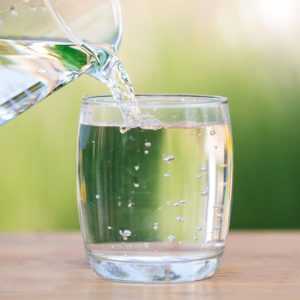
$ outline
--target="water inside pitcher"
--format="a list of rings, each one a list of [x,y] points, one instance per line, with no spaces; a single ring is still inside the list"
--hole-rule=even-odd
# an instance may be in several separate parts
[[[119,47],[121,36],[121,18],[118,0],[87,0],[83,1],[61,0],[1,0],[0,5],[0,125],[4,124],[68,83],[84,73],[88,74],[101,80],[101,73],[105,74],[105,69]]]

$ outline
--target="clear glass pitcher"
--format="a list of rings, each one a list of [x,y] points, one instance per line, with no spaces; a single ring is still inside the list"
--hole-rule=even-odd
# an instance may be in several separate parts
[[[112,54],[118,49],[121,38],[121,14],[118,0],[87,0],[83,1],[63,0],[1,0],[0,5],[0,125],[4,124],[37,103],[48,95],[84,73],[90,74],[95,77],[95,68],[99,74],[102,68],[106,66]],[[102,76],[97,76],[100,80]]]

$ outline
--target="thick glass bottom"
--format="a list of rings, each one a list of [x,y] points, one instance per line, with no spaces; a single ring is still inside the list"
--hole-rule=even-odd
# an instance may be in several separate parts
[[[213,257],[197,259],[196,258],[190,259],[181,258],[175,259],[166,257],[153,259],[153,257],[142,257],[144,258],[131,256],[126,259],[123,255],[120,259],[114,255],[112,260],[108,256],[102,257],[98,255],[96,256],[89,252],[88,254],[89,262],[94,271],[103,278],[116,281],[138,283],[166,283],[185,282],[201,280],[212,276],[218,267],[220,261],[221,255]]]

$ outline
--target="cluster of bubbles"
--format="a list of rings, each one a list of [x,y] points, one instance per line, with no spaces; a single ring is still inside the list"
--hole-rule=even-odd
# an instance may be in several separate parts
[[[31,0],[25,0],[21,1],[17,1],[10,6],[5,10],[0,11],[0,15],[4,14],[4,13],[8,12],[11,16],[16,17],[20,15],[20,9],[21,5],[25,4],[27,6],[28,4],[29,11],[34,12],[38,11],[46,12],[47,10],[46,6],[42,4],[38,6],[32,3],[31,4]],[[3,19],[0,19],[0,24],[2,24],[3,23]]]

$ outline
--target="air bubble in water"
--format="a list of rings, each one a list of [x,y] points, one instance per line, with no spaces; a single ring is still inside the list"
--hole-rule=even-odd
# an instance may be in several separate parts
[[[185,221],[183,217],[181,216],[177,216],[176,219],[177,221],[183,223]]]
[[[145,147],[151,147],[151,143],[149,142],[145,142],[144,146],[145,144]]]
[[[131,201],[133,200],[129,200],[128,202],[128,206],[127,204],[128,208],[130,208],[134,206],[134,202]]]
[[[158,223],[154,223],[152,227],[153,229],[153,230],[157,231],[159,227],[159,224]]]
[[[13,4],[10,8],[10,14],[13,16],[18,16],[19,14],[19,13],[16,9],[14,5]]]
[[[135,188],[139,188],[140,186],[140,184],[136,182],[134,182],[133,185]]]
[[[145,155],[148,155],[149,153],[148,149],[147,151],[146,149],[144,152]]]
[[[134,168],[135,171],[139,171],[140,167],[139,165],[135,165]]]
[[[198,174],[196,175],[196,179],[201,179],[202,177],[202,175]]]
[[[197,227],[196,228],[197,231],[202,231],[204,229],[200,226],[199,226]]]
[[[202,172],[206,172],[207,171],[207,167],[205,166],[201,166],[200,169]]]
[[[98,200],[100,199],[100,195],[98,194],[94,197]]]
[[[124,134],[125,133],[127,128],[125,127],[120,127],[120,129],[119,129],[121,134]]]
[[[167,178],[171,176],[171,173],[168,171],[164,173],[163,176]]]
[[[169,235],[168,238],[169,243],[170,242],[174,242],[176,240],[176,236],[172,235]]]
[[[148,248],[149,247],[149,243],[147,242],[145,242],[144,245],[145,248]]]
[[[163,156],[163,161],[164,161],[169,164],[170,163],[175,159],[173,155],[166,155],[168,156]]]
[[[216,134],[215,130],[210,130],[209,134],[212,136]]]
[[[179,200],[178,202],[174,202],[173,205],[175,207],[184,206],[182,205],[186,204],[186,200]]]
[[[110,230],[113,228],[111,226],[107,226],[107,229]]]
[[[121,207],[122,206],[122,202],[120,201],[117,202],[118,207]]]
[[[120,230],[119,229],[119,233],[125,242],[128,238],[128,236],[129,238],[132,234],[130,230],[125,229],[124,231]]]
[[[201,192],[201,196],[206,196],[210,193],[209,192],[208,188],[206,188]]]

